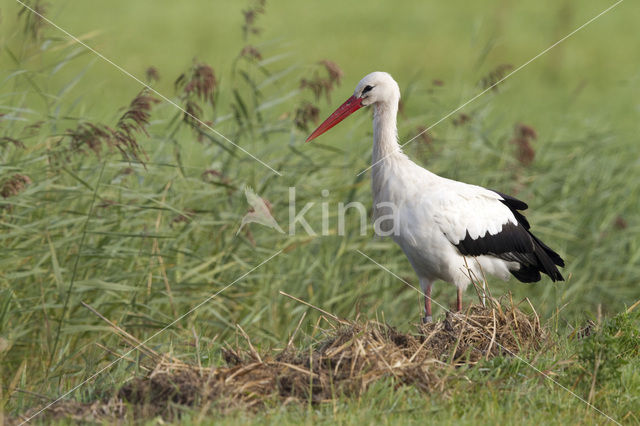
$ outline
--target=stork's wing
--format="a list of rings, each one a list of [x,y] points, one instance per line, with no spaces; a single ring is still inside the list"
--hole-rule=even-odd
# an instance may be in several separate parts
[[[520,281],[533,282],[540,280],[540,272],[548,274],[553,281],[564,280],[555,265],[565,266],[560,256],[529,232],[529,222],[519,211],[528,208],[527,204],[513,197],[472,185],[458,184],[438,192],[433,206],[435,213],[434,218],[440,229],[451,243],[456,246],[462,255],[474,256],[487,255],[494,256],[506,261],[520,263],[520,269],[512,272]]]

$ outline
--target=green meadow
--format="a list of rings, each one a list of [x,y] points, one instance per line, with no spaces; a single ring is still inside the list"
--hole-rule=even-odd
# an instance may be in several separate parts
[[[584,403],[588,401],[622,424],[640,424],[640,309],[629,308],[640,299],[640,52],[637,33],[640,5],[625,0],[572,35],[564,38],[615,3],[607,1],[541,1],[355,2],[247,2],[191,1],[29,2],[61,30],[24,9],[17,0],[0,1],[0,419],[18,423],[59,397],[88,403],[112,396],[121,385],[144,373],[139,350],[106,368],[132,348],[86,305],[160,353],[169,353],[188,364],[222,365],[221,348],[239,340],[239,324],[259,350],[282,348],[306,313],[297,335],[299,344],[312,340],[322,313],[279,293],[285,292],[341,318],[379,319],[405,332],[421,319],[421,296],[401,280],[417,286],[417,279],[403,253],[391,240],[375,237],[369,220],[364,236],[355,210],[347,215],[344,232],[338,232],[339,203],[372,204],[368,168],[371,156],[371,113],[363,110],[314,142],[303,143],[311,130],[349,96],[362,76],[377,70],[390,72],[402,88],[402,107],[397,125],[401,144],[428,129],[404,148],[410,157],[437,174],[509,193],[527,202],[532,230],[565,258],[564,282],[527,284],[488,279],[492,295],[510,297],[528,313],[533,306],[556,343],[543,352],[522,355],[566,390],[507,355],[467,370],[447,391],[428,394],[392,381],[378,382],[357,398],[338,395],[330,404],[267,404],[265,410],[220,412],[213,407],[174,407],[179,416],[164,420],[194,423],[334,423],[353,424],[434,422],[439,424],[552,423],[603,424],[609,419]],[[238,229],[247,210],[246,185],[268,201],[284,234],[254,223]],[[296,212],[309,205],[305,218],[317,235],[309,234],[299,224],[289,233],[291,187],[295,188]],[[455,302],[455,287],[438,282],[432,297],[446,308]],[[582,340],[575,332],[590,323],[596,331]],[[465,295],[465,304],[479,301],[471,288]],[[534,130],[535,138],[521,136],[522,125]],[[436,320],[442,319],[446,310],[433,306]],[[32,421],[48,423],[47,410]],[[62,29],[87,44],[93,51],[70,38]],[[162,422],[159,418],[141,418],[138,422]],[[71,418],[57,417],[58,423],[74,423]],[[361,252],[393,272],[384,271]]]

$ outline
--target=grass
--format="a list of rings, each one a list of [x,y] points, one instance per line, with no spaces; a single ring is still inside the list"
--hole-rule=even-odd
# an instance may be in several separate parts
[[[598,2],[533,5],[477,3],[470,7],[454,1],[437,7],[416,3],[400,7],[390,20],[384,2],[372,2],[368,9],[336,2],[302,9],[292,2],[269,5],[256,24],[264,32],[242,39],[242,4],[192,2],[178,10],[169,1],[152,8],[140,2],[125,14],[120,3],[104,8],[70,0],[65,6],[48,6],[46,15],[143,79],[148,65],[157,67],[161,79],[153,86],[185,108],[190,105],[217,130],[284,174],[280,178],[211,132],[182,120],[183,114],[165,102],[153,105],[149,122],[134,139],[147,154],[137,162],[129,146],[124,155],[104,144],[98,156],[86,143],[81,154],[66,134],[89,122],[114,129],[141,87],[46,25],[24,29],[26,16],[10,22],[19,10],[17,3],[2,3],[0,95],[0,185],[8,190],[0,200],[0,370],[4,416],[16,416],[72,388],[115,358],[101,346],[123,351],[127,346],[80,302],[84,302],[140,339],[147,338],[281,249],[282,253],[149,342],[155,350],[211,365],[219,361],[220,344],[236,338],[235,325],[240,324],[260,349],[277,346],[286,340],[307,308],[279,295],[282,290],[342,317],[379,317],[405,331],[420,316],[418,295],[355,251],[361,250],[412,283],[416,281],[407,260],[392,242],[359,236],[356,216],[348,219],[346,236],[335,236],[337,203],[357,200],[370,205],[369,177],[355,175],[370,162],[369,113],[360,113],[314,145],[301,143],[309,132],[295,125],[295,110],[306,101],[318,108],[320,119],[348,95],[359,77],[376,68],[390,71],[402,85],[404,108],[398,128],[403,142],[479,92],[481,80],[503,64],[521,64],[606,7]],[[590,318],[615,315],[637,300],[640,275],[640,192],[636,140],[639,86],[638,53],[632,46],[637,5],[626,2],[462,111],[470,118],[463,126],[447,120],[407,147],[408,154],[437,173],[511,193],[529,202],[532,228],[567,260],[566,283],[529,285],[491,282],[494,295],[512,290],[517,301],[526,295],[559,336]],[[332,406],[277,407],[258,414],[232,413],[225,420],[349,422],[414,421],[428,413],[442,424],[483,418],[512,421],[530,413],[551,421],[583,419],[593,424],[603,420],[568,394],[527,372],[490,366],[505,375],[486,381],[475,371],[451,390],[455,398],[435,395],[427,399],[412,390],[381,384],[356,400],[341,399]],[[246,183],[271,202],[276,219],[287,223],[289,187],[295,185],[298,206],[313,202],[307,220],[318,231],[323,202],[329,203],[333,236],[282,235],[254,224],[245,233],[234,235],[247,208],[242,188]],[[638,394],[637,353],[618,376],[596,381],[596,403],[619,420],[628,415]],[[131,362],[122,362],[69,396],[89,401],[140,372],[135,352]],[[210,100],[174,88],[174,81],[200,64],[212,65],[218,84]],[[335,60],[344,71],[341,86],[334,85],[329,100],[300,87],[300,79],[326,75],[319,59]],[[527,167],[517,153],[517,123],[533,126],[538,137],[528,141],[536,153]],[[556,372],[556,362],[579,352],[576,342],[567,342],[537,361]],[[589,398],[592,374],[566,374],[582,397]],[[433,298],[446,305],[455,298],[449,285],[436,285]],[[237,56],[248,43],[259,49],[261,59]],[[302,328],[309,331],[319,316],[310,310]]]
[[[308,332],[294,333],[286,345],[258,352],[243,329],[238,326],[235,346],[228,344],[212,359],[207,357],[186,363],[171,354],[159,354],[110,322],[110,327],[126,341],[141,348],[137,377],[81,401],[67,400],[55,405],[43,416],[49,421],[128,422],[153,418],[197,424],[222,416],[225,422],[261,421],[308,422],[379,422],[383,419],[411,421],[427,417],[438,422],[490,423],[499,420],[522,423],[579,418],[589,424],[615,419],[628,423],[639,421],[633,407],[637,406],[640,378],[637,374],[639,342],[640,311],[634,311],[637,305],[599,325],[593,323],[564,337],[550,332],[546,326],[541,328],[535,313],[527,315],[510,301],[493,301],[490,307],[472,306],[465,315],[448,315],[444,321],[416,327],[411,333],[403,333],[379,322],[362,320],[348,321],[327,316]],[[586,400],[602,409],[597,416]],[[196,335],[196,354],[200,357],[200,345]],[[579,395],[588,391],[588,396],[581,401]]]

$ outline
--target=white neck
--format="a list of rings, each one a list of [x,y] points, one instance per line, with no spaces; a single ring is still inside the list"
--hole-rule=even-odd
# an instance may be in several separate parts
[[[372,165],[380,162],[384,162],[398,156],[405,157],[397,140],[397,122],[398,100],[387,102],[374,104],[373,131],[373,138]]]
[[[405,162],[407,158],[402,152],[397,139],[397,122],[398,98],[388,102],[382,102],[374,104],[373,132],[374,136],[372,155],[372,192],[374,200],[373,217],[377,218],[390,213],[389,211],[378,207],[380,202],[394,202],[394,194],[397,194],[392,187],[402,181],[398,179],[391,179],[392,176],[402,176],[401,170],[407,167]]]

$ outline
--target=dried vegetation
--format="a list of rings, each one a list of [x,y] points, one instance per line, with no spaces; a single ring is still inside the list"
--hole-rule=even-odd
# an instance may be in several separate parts
[[[495,301],[492,308],[472,304],[465,313],[448,313],[442,321],[415,326],[413,332],[403,333],[391,326],[375,321],[347,321],[334,317],[323,317],[329,325],[320,340],[309,345],[293,346],[293,336],[283,349],[258,352],[243,329],[238,328],[246,343],[235,347],[226,346],[221,353],[226,365],[210,368],[185,363],[172,357],[141,349],[153,362],[145,376],[134,379],[115,392],[116,396],[106,401],[87,403],[65,401],[49,410],[49,416],[81,419],[101,420],[154,415],[170,419],[177,415],[176,406],[203,407],[221,411],[240,408],[257,410],[271,403],[286,404],[300,402],[327,403],[340,396],[358,396],[379,380],[391,380],[397,385],[413,386],[424,392],[447,392],[446,384],[463,376],[465,371],[482,361],[499,356],[515,356],[519,353],[537,351],[548,338],[536,314],[527,315],[511,302],[501,303]],[[136,341],[112,325],[130,345]]]

